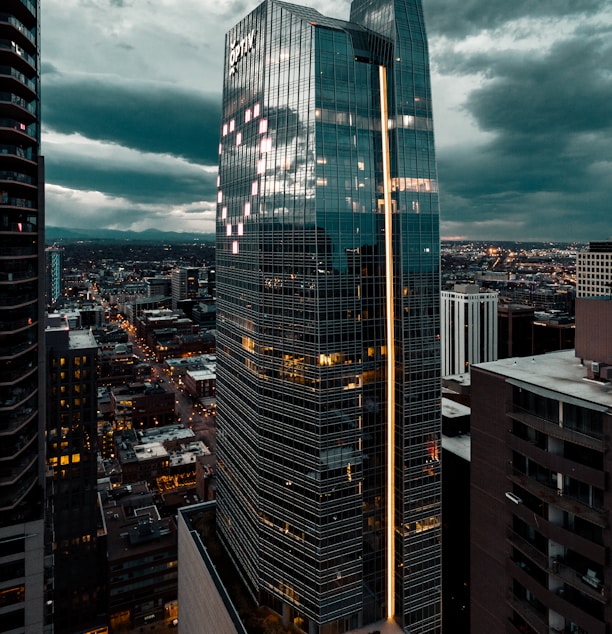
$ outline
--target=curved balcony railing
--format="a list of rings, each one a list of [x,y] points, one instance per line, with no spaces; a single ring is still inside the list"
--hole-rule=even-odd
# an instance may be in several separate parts
[[[12,222],[4,226],[0,223],[0,233],[4,232],[15,233],[37,233],[37,224],[30,222]]]
[[[31,200],[24,198],[11,197],[6,195],[0,195],[0,205],[5,205],[9,206],[29,209],[33,209],[36,207],[35,203]]]
[[[23,368],[19,368],[10,372],[3,372],[0,376],[0,385],[4,386],[13,384],[28,376],[33,373],[37,371],[37,367],[30,360]]]
[[[0,13],[0,22],[6,23],[11,25],[27,38],[32,44],[36,45],[36,39],[35,35],[28,30],[21,22],[11,15],[7,14]]]
[[[27,247],[8,247],[2,246],[0,249],[0,259],[10,259],[18,257],[24,257],[35,256],[37,255],[37,251],[35,246]]]
[[[37,390],[36,382],[32,382],[30,385],[11,390],[10,394],[0,394],[0,420],[5,415],[3,412],[12,410],[15,411],[22,407],[34,394]]]
[[[38,452],[34,451],[23,457],[17,465],[11,468],[4,468],[0,467],[0,487],[13,485],[34,465],[38,457]]]
[[[28,9],[28,10],[33,16],[37,16],[36,4],[30,0],[20,0],[21,4]]]
[[[12,67],[3,65],[0,65],[0,75],[10,76],[14,78],[24,85],[34,93],[38,92],[37,91],[37,85],[35,81],[29,78],[23,73]]]
[[[12,170],[0,170],[0,181],[4,181],[15,182],[24,184],[29,185],[36,185],[36,179],[30,175],[20,172]]]
[[[11,436],[23,429],[35,418],[37,411],[32,405],[32,403],[27,403],[9,415],[0,426],[0,437]]]
[[[0,284],[7,283],[17,282],[36,278],[37,272],[33,269],[27,269],[29,270],[20,271],[6,272],[0,271]]]
[[[32,67],[36,67],[36,59],[31,55],[26,52],[23,48],[19,46],[15,43],[7,40],[0,40],[0,49],[9,50],[17,54],[21,58],[28,62]]]
[[[13,145],[5,144],[0,144],[0,154],[11,155],[16,157],[33,161],[36,159],[36,154],[35,150],[31,147],[26,148],[22,146]]]
[[[32,475],[11,487],[2,487],[0,495],[0,512],[15,509],[32,489],[37,481],[37,475]],[[6,488],[6,492],[3,491]]]
[[[37,126],[34,124],[28,124],[13,118],[0,118],[0,128],[5,128],[30,137],[32,138],[32,142],[36,142]]]
[[[0,297],[0,311],[4,308],[9,308],[13,309],[18,307],[22,307],[37,302],[37,297],[34,290],[32,293],[24,294],[15,294],[7,296]]]
[[[37,438],[37,434],[35,429],[30,429],[28,433],[23,434],[11,445],[3,445],[0,449],[0,462],[11,460],[16,458],[27,450]]]

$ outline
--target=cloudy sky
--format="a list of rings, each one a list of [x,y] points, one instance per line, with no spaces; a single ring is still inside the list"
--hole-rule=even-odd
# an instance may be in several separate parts
[[[443,236],[496,240],[587,240],[612,238],[612,4],[607,0],[422,0],[429,33]],[[46,157],[47,225],[76,228],[150,229],[213,232],[216,169],[225,31],[258,4],[259,0],[42,0],[43,109],[43,151]],[[346,19],[350,13],[348,0],[303,0],[325,14]]]

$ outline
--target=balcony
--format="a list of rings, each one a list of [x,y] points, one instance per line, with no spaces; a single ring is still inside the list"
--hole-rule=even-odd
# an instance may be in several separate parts
[[[1,131],[3,141],[10,144],[14,144],[20,146],[36,145],[37,141],[36,137],[37,131],[35,125],[28,125],[25,123],[20,123],[12,119],[0,119],[0,133]],[[31,130],[33,134],[30,133]]]
[[[592,436],[575,431],[566,427],[561,427],[558,422],[545,419],[535,415],[529,412],[523,408],[512,403],[508,403],[508,407],[507,416],[549,436],[566,441],[598,451],[603,452],[607,450],[607,444],[603,438]]]
[[[30,44],[36,47],[36,39],[35,34],[25,27],[23,23],[11,15],[0,13],[0,35],[9,37],[26,45]]]
[[[11,260],[32,258],[37,256],[37,249],[36,245],[25,247],[20,247],[12,246],[12,247],[1,245],[0,260],[5,259]]]
[[[562,510],[576,515],[600,527],[606,528],[608,524],[606,510],[593,507],[578,499],[565,494],[561,495],[556,489],[531,477],[515,468],[511,463],[507,463],[507,476],[510,481],[520,486],[537,498],[545,503],[550,504]]]
[[[506,540],[515,548],[527,557],[543,570],[548,570],[548,556],[540,551],[530,542],[516,533],[511,529],[507,529]]]
[[[13,2],[9,3],[12,12],[23,22],[28,24],[34,22],[37,12],[36,3],[31,0],[13,0]]]
[[[2,487],[14,485],[36,462],[38,458],[38,452],[35,451],[22,458],[18,465],[12,468],[0,468],[0,491]]]
[[[0,182],[4,181],[8,183],[17,183],[27,187],[29,189],[36,188],[37,184],[36,179],[32,176],[23,173],[18,171],[10,170],[0,170]]]
[[[14,271],[8,272],[4,271],[0,271],[0,285],[12,284],[17,283],[28,281],[35,281],[37,278],[37,271],[33,269],[22,271]]]
[[[26,425],[34,419],[37,413],[37,410],[30,406],[23,406],[18,410],[11,413],[8,418],[8,425],[4,419],[0,428],[0,440],[5,436],[11,436],[26,427]],[[2,442],[6,442],[3,439]]]
[[[18,95],[20,95],[29,102],[34,102],[37,97],[37,85],[35,81],[29,78],[23,73],[9,66],[4,65],[0,65],[0,75],[4,89]],[[3,123],[0,127],[6,127],[13,128],[13,126],[7,126]]]
[[[32,235],[36,235],[38,231],[38,225],[33,222],[10,222],[12,223],[0,224],[0,234],[15,234]]]
[[[33,383],[25,387],[13,388],[10,393],[5,396],[0,396],[0,420],[5,415],[1,412],[16,410],[25,404],[34,394],[37,390],[37,385],[35,381]]]
[[[33,289],[31,293],[7,294],[0,296],[0,316],[2,310],[8,309],[13,310],[17,308],[22,308],[34,304],[37,300],[36,291]]]
[[[534,604],[527,601],[519,599],[510,591],[506,602],[512,609],[518,615],[538,634],[549,634],[549,627],[547,621],[547,613],[539,610]]]
[[[17,507],[34,487],[37,482],[37,475],[31,475],[31,476],[11,487],[5,487],[9,490],[4,491],[4,487],[0,488],[0,513],[12,510]]]
[[[0,453],[0,462],[3,462],[16,459],[28,449],[37,438],[37,433],[35,429],[30,431],[29,435],[25,433],[20,436],[13,444],[12,446],[5,446]]]
[[[602,582],[596,582],[587,576],[568,565],[561,559],[557,559],[552,562],[552,573],[566,584],[581,593],[600,603],[604,604],[608,603],[606,587]]]
[[[0,376],[0,386],[9,386],[18,382],[32,374],[36,373],[38,368],[31,361],[22,368],[17,368],[8,372],[3,372]]]
[[[31,72],[37,67],[36,58],[28,53],[24,48],[18,45],[13,40],[0,39],[0,58],[6,65],[7,61],[6,53],[13,54],[10,58],[9,56],[11,66],[19,66],[26,72]],[[30,66],[25,66],[24,62]]]

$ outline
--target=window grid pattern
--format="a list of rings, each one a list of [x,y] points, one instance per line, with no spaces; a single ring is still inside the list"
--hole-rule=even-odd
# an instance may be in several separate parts
[[[420,4],[409,17],[386,1],[379,7],[405,31],[418,24],[415,60],[395,69],[393,48],[411,47],[393,34],[369,32],[356,24],[326,18],[312,10],[268,0],[228,33],[226,51],[253,35],[254,48],[226,58],[220,164],[217,247],[218,313],[218,509],[220,533],[255,597],[288,611],[308,631],[338,633],[385,617],[386,335],[384,220],[378,65],[385,64],[393,77],[390,92],[394,243],[397,420],[396,495],[398,619],[418,631],[439,623],[439,476],[439,259],[437,181],[433,145],[426,48],[421,27]],[[352,21],[367,23],[366,8],[357,18]]]

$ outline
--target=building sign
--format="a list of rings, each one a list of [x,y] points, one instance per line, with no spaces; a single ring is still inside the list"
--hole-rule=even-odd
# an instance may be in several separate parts
[[[229,76],[235,75],[238,62],[255,47],[256,31],[253,30],[241,39],[233,41],[230,46],[229,71]]]

